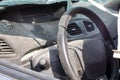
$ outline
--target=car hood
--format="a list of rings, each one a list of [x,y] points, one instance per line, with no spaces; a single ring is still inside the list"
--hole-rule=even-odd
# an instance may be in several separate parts
[[[50,4],[62,2],[67,1],[71,1],[69,0],[3,0],[1,1],[0,2],[0,7],[5,7],[18,5],[29,4]]]

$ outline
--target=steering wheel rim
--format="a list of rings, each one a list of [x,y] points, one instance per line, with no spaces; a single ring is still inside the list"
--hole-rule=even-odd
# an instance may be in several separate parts
[[[72,80],[78,80],[78,77],[76,77],[76,73],[75,75],[70,64],[68,54],[68,49],[67,38],[67,34],[66,30],[69,23],[72,17],[76,14],[82,14],[86,16],[92,20],[97,26],[102,35],[105,40],[105,41],[109,41],[113,47],[114,49],[115,47],[113,41],[107,29],[105,25],[99,17],[94,13],[90,10],[86,8],[80,7],[76,7],[72,9],[67,11],[67,12],[64,13],[59,22],[58,27],[59,27],[58,30],[57,45],[58,45],[59,57],[63,67],[66,73],[70,78]]]

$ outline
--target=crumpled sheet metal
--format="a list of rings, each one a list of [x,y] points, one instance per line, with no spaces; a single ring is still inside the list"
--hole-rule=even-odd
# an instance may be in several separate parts
[[[14,6],[16,5],[29,4],[51,4],[55,3],[59,2],[57,3],[65,1],[70,1],[68,0],[4,0],[0,2],[0,7]]]

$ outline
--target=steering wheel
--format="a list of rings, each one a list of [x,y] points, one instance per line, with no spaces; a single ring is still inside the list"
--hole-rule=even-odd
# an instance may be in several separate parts
[[[93,39],[80,41],[82,42],[86,42],[86,44],[84,45],[88,46],[89,44],[92,45],[86,48],[93,49],[98,49],[95,51],[93,51],[93,53],[91,53],[83,51],[84,53],[81,54],[80,51],[77,51],[77,55],[79,55],[75,58],[78,58],[81,64],[80,64],[84,71],[80,72],[76,72],[76,70],[74,70],[74,68],[71,62],[69,55],[70,55],[69,51],[68,47],[69,48],[67,41],[67,31],[66,33],[67,27],[68,25],[73,16],[77,14],[82,14],[86,16],[94,22],[98,28],[104,39],[104,40],[108,42],[114,47],[114,44],[112,39],[105,25],[99,17],[94,13],[90,10],[86,8],[79,7],[75,7],[75,8],[69,10],[64,13],[59,22],[58,26],[59,26],[58,30],[57,45],[58,45],[59,57],[64,70],[66,74],[69,78],[71,80],[80,80],[83,78],[79,76],[84,76],[83,74],[85,73],[86,74],[84,75],[90,79],[96,79],[96,78],[101,76],[102,74],[104,75],[106,71],[107,61],[107,55],[105,50],[105,46],[103,45],[105,45],[103,41],[97,38]],[[110,57],[111,61],[109,65],[108,63],[108,65],[112,66],[110,73],[110,77],[108,78],[111,80],[116,80],[117,70],[118,70],[117,63],[118,62],[116,62],[111,58]],[[100,57],[97,59],[95,57],[97,56],[93,56],[94,59],[95,58],[92,63],[87,63],[87,61],[91,60],[86,57],[88,57],[92,55],[93,54],[93,55],[97,55]],[[104,70],[100,71],[102,67],[102,69]],[[99,59],[101,59],[102,60],[97,60]],[[102,49],[99,48],[103,47],[102,48]],[[93,43],[96,42],[95,44]],[[100,45],[99,47],[97,46]],[[97,67],[92,67],[95,66]],[[97,72],[98,74],[95,73]],[[98,40],[98,44],[97,42]],[[95,61],[96,59],[96,63]],[[91,65],[92,64],[94,65]],[[98,65],[100,66],[97,66]],[[90,69],[91,68],[93,69]]]

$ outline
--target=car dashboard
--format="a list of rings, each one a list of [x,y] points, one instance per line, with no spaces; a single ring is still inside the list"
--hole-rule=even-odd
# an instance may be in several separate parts
[[[59,3],[50,4],[42,5],[23,5],[7,7],[4,9],[0,11],[0,58],[12,63],[34,70],[38,72],[47,74],[54,77],[57,74],[61,74],[56,76],[59,78],[62,78],[59,76],[63,75],[64,76],[65,75],[63,69],[60,68],[61,66],[61,64],[59,60],[58,55],[56,51],[57,49],[56,45],[57,45],[58,26],[59,20],[64,13],[66,10],[67,12],[67,4],[66,2],[63,2]],[[100,32],[98,28],[94,22],[87,17],[81,14],[76,14],[71,20],[69,24],[68,23],[68,27],[66,30],[69,43],[70,42],[76,40],[80,40],[92,38],[97,37],[101,37],[103,40],[103,37]],[[79,2],[73,4],[73,7],[78,7],[78,6],[87,8],[94,12],[103,22],[107,28],[110,33],[111,36],[114,41],[115,47],[117,44],[117,33],[114,32],[117,32],[117,18],[111,15],[100,10],[94,6],[90,5],[91,4],[85,5],[82,4],[84,3],[79,3]],[[35,58],[38,54],[42,56],[40,57],[46,56],[50,58],[54,64],[54,65],[51,66],[54,67],[55,71],[51,68],[43,70],[35,69],[31,66],[31,61],[30,63],[29,59],[26,59],[26,55],[30,56],[29,57],[32,55],[36,56],[31,58],[33,59],[37,59]],[[57,68],[55,67],[54,66],[58,65],[59,69],[56,73]],[[56,55],[51,54],[51,52],[53,53]],[[51,50],[52,47],[53,52]],[[44,52],[44,56],[43,54]]]
[[[1,12],[1,17],[0,28],[1,26],[0,33],[3,34],[16,36],[20,36],[34,38],[34,39],[37,38],[47,41],[52,41],[56,43],[57,35],[58,25],[59,19],[65,11],[66,9],[66,3],[55,3],[57,4],[47,5],[27,5],[17,6],[9,7],[2,11]],[[78,14],[72,19],[68,26],[68,29],[67,29],[69,40],[73,40],[83,38],[92,37],[94,35],[99,34],[99,31],[94,23],[88,18],[83,15]],[[56,6],[59,5],[61,6]],[[43,9],[44,7],[44,11]]]

